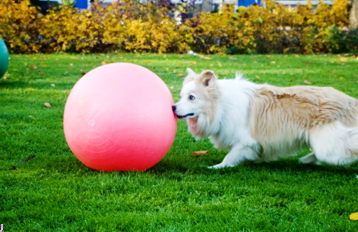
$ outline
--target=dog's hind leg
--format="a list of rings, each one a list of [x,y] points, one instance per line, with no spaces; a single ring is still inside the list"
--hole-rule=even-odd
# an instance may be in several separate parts
[[[323,162],[334,165],[347,165],[357,160],[358,160],[358,128],[347,128],[338,122],[336,123],[322,126],[311,131],[310,138],[310,144],[313,150],[318,161]]]
[[[246,161],[253,161],[258,159],[258,156],[256,151],[251,147],[239,145],[238,145],[234,147],[233,147],[230,152],[229,152],[221,163],[213,166],[209,166],[208,168],[213,169],[217,169],[227,167],[232,167]]]
[[[319,163],[314,152],[311,153],[301,158],[300,159],[299,161],[304,164],[319,164]]]

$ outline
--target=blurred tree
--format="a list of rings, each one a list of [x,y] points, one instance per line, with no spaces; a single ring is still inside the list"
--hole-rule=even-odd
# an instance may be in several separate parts
[[[39,0],[30,0],[31,5],[36,6],[40,5],[39,4]]]
[[[350,33],[355,35],[358,36],[358,0],[352,0],[352,6],[350,14],[349,23],[349,27]]]

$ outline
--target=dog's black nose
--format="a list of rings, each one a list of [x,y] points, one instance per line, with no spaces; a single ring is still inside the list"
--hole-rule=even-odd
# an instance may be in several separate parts
[[[174,104],[172,107],[173,113],[174,111],[175,113],[176,107]]]

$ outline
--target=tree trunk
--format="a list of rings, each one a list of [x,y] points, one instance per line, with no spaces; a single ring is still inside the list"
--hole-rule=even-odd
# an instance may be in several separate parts
[[[354,34],[358,36],[358,0],[352,0],[352,6],[350,14],[349,23],[349,29],[350,33]]]

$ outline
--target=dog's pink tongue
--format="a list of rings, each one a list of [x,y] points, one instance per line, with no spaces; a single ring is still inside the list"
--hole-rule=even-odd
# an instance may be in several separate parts
[[[198,117],[194,118],[189,118],[187,122],[188,122],[188,126],[190,131],[191,131],[194,136],[198,134],[199,130],[197,122],[198,121]]]

